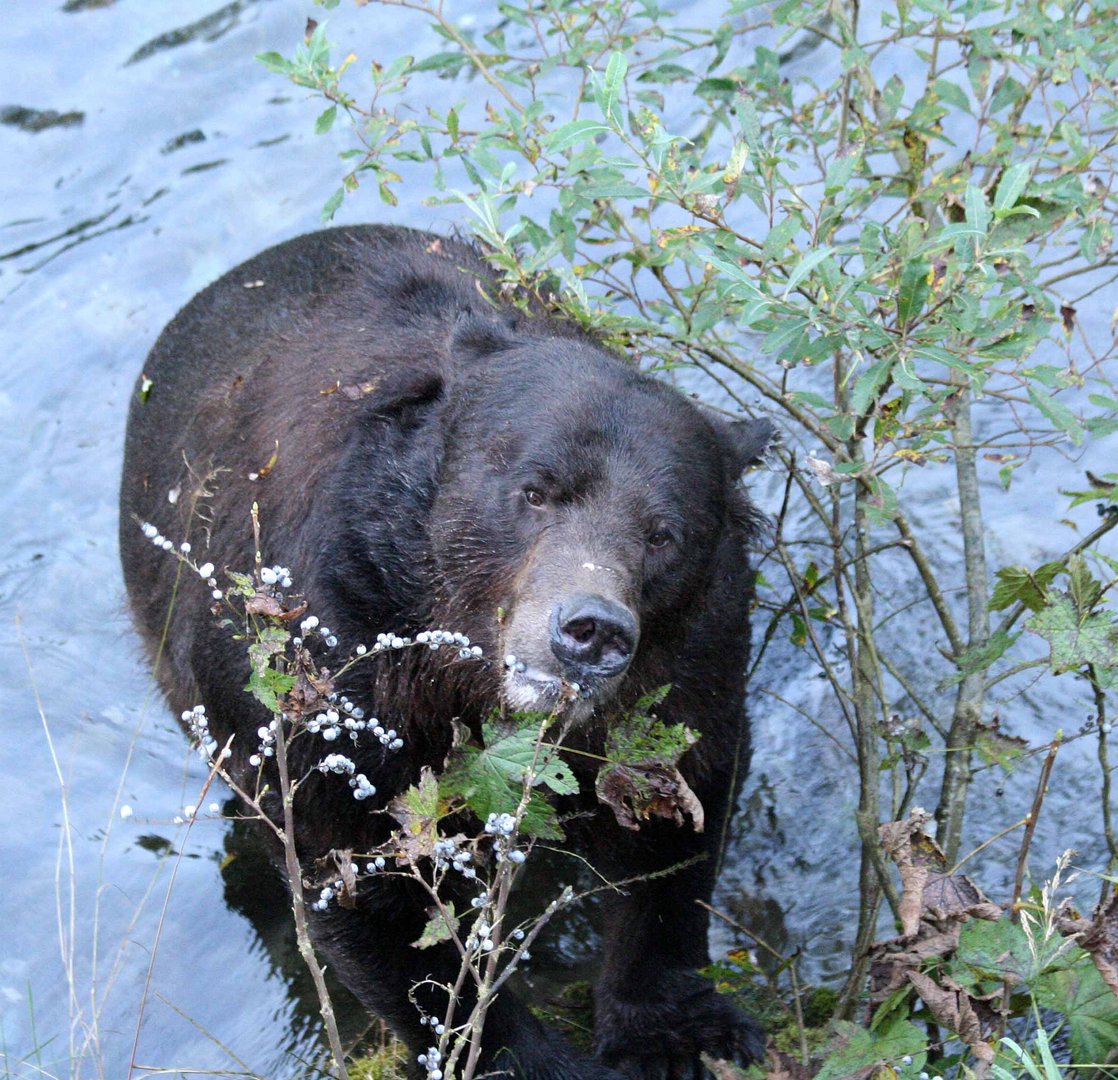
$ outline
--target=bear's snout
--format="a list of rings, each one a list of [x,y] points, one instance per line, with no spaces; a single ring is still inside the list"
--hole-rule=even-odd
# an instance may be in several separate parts
[[[599,678],[613,678],[623,673],[628,666],[636,648],[639,630],[636,618],[630,610],[618,602],[599,595],[576,594],[554,606],[550,620],[550,647],[565,673],[577,681]]]

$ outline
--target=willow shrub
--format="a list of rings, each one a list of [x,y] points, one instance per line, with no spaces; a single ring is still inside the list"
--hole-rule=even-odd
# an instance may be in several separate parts
[[[431,55],[332,60],[324,26],[313,26],[291,60],[269,52],[262,62],[327,100],[315,129],[348,123],[355,138],[323,217],[370,183],[391,204],[404,175],[425,177],[434,201],[457,202],[511,289],[535,291],[649,367],[690,366],[705,374],[724,408],[772,414],[786,434],[779,456],[787,483],[765,571],[763,646],[786,634],[830,682],[859,782],[860,920],[838,1013],[874,1017],[870,1029],[837,1028],[830,1067],[902,1058],[903,1070],[968,1064],[986,1070],[1004,1023],[988,1005],[990,980],[1002,987],[1005,1009],[1025,1014],[1037,1003],[1064,1015],[1075,1060],[1101,1062],[1118,1040],[1118,1011],[1099,971],[1069,936],[1055,959],[1015,972],[975,949],[983,934],[1025,949],[1019,911],[1030,904],[1020,874],[1008,911],[986,931],[966,904],[948,913],[968,929],[888,995],[865,993],[883,901],[911,942],[913,909],[930,917],[878,827],[909,818],[916,790],[935,801],[936,845],[921,865],[953,885],[975,762],[1006,760],[1034,750],[999,729],[988,699],[993,684],[1023,678],[1064,678],[1071,713],[1092,717],[1074,736],[1098,739],[1101,820],[1113,871],[1118,853],[1109,815],[1108,700],[1118,683],[1117,563],[1097,543],[1118,520],[1118,471],[1067,469],[1071,502],[1097,502],[1100,525],[1042,566],[988,567],[982,491],[992,472],[1012,497],[1017,469],[1035,453],[1075,455],[1118,430],[1114,335],[1107,321],[1114,305],[1118,23],[1107,0],[914,0],[860,14],[858,2],[730,3],[715,26],[700,29],[650,0],[499,3],[485,27],[454,21],[439,2],[379,0],[434,31],[441,45]],[[944,565],[903,482],[916,469],[942,470],[958,496],[963,565]],[[917,672],[883,627],[907,611],[933,643]],[[896,602],[873,587],[882,560],[902,561],[918,595]],[[931,1001],[949,969],[975,1020]],[[1066,736],[1054,717],[1048,765]]]

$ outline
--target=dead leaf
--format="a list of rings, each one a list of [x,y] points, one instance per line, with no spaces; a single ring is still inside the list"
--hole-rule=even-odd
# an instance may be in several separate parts
[[[638,830],[642,822],[658,816],[674,821],[678,826],[683,824],[685,814],[690,816],[695,832],[702,832],[705,824],[703,806],[676,767],[659,764],[649,764],[636,766],[616,764],[599,772],[596,784],[596,791],[599,801],[610,807],[618,823],[624,828]]]
[[[923,828],[931,817],[924,811],[916,808],[907,820],[880,824],[878,831],[883,847],[896,864],[900,873],[902,885],[902,895],[897,914],[902,926],[902,937],[915,937],[924,908],[924,888],[933,869],[942,872],[945,868],[945,857],[933,840],[924,833]]]
[[[878,830],[884,850],[897,865],[902,881],[902,895],[898,913],[902,926],[902,938],[913,938],[923,932],[921,922],[931,920],[937,931],[946,929],[946,922],[968,918],[998,919],[1003,912],[999,906],[991,903],[966,875],[949,873],[944,854],[934,840],[923,831],[931,816],[925,811],[917,809],[904,821],[883,823]]]
[[[245,599],[245,610],[247,614],[278,618],[284,614],[284,608],[279,600],[266,594],[258,593]]]
[[[962,923],[957,922],[941,930],[926,922],[922,923],[916,940],[897,939],[878,943],[872,949],[870,967],[870,1000],[874,1003],[881,1003],[906,983],[908,973],[923,968],[929,961],[946,959],[952,955],[957,947]]]
[[[1002,907],[988,900],[967,875],[931,872],[925,884],[922,897],[925,913],[939,921],[959,916],[996,920],[1004,914]]]
[[[357,877],[352,858],[353,853],[352,849],[333,849],[316,861],[320,883],[332,886],[335,890],[337,900],[341,907],[350,910],[356,909]]]
[[[296,684],[284,697],[285,712],[289,712],[296,716],[302,716],[319,710],[325,700],[334,690],[334,685],[328,668],[316,668],[310,654],[304,647],[296,648],[292,672],[296,678]],[[288,617],[296,617],[306,606],[305,602]]]
[[[785,1052],[777,1050],[770,1045],[767,1049],[767,1059],[770,1064],[769,1070],[765,1075],[764,1080],[810,1080],[813,1070]]]
[[[980,1063],[974,1074],[979,1078],[985,1075],[994,1059],[994,1050],[984,1038],[981,1023],[969,995],[960,988],[944,988],[928,976],[919,972],[908,972],[908,979],[937,1022],[958,1036],[968,1047]]]
[[[260,615],[277,619],[284,622],[291,622],[304,614],[309,604],[304,600],[297,606],[293,608],[287,608],[280,599],[262,593],[258,593],[245,599],[245,610],[247,614]]]
[[[441,837],[438,831],[438,822],[444,814],[444,808],[440,800],[438,782],[432,769],[425,766],[421,771],[419,783],[409,788],[389,802],[386,808],[389,813],[401,826],[393,835],[397,860],[407,864],[413,864],[434,854],[436,841],[448,839],[458,843],[466,838],[460,833],[452,837]]]
[[[1089,953],[1102,978],[1115,994],[1118,994],[1118,892],[1112,894],[1108,902],[1098,907],[1092,920],[1080,934],[1078,944]]]
[[[836,473],[831,463],[809,454],[806,459],[806,465],[820,484],[825,487],[852,480],[854,477]]]

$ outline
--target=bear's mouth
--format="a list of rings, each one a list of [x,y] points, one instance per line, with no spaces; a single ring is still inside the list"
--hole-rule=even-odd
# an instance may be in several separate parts
[[[579,721],[588,717],[593,710],[599,686],[592,684],[582,685],[568,681],[557,675],[537,667],[519,664],[506,670],[503,682],[503,694],[508,705],[519,711],[560,712],[567,718]]]

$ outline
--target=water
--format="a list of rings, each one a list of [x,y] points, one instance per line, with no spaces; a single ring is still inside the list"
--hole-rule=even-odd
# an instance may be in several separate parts
[[[176,1069],[241,1069],[272,1077],[300,1074],[315,1056],[313,1004],[290,952],[283,896],[247,831],[204,820],[189,830],[173,821],[198,795],[205,776],[152,687],[125,609],[116,553],[116,492],[127,398],[142,359],[164,324],[198,289],[248,255],[318,225],[318,208],[336,185],[345,136],[310,134],[318,105],[250,59],[258,50],[290,51],[312,7],[293,0],[181,0],[177,3],[57,0],[53,6],[21,4],[6,12],[0,92],[0,315],[5,363],[0,374],[0,498],[7,527],[0,563],[0,608],[9,631],[0,640],[0,683],[5,690],[1,857],[6,883],[0,907],[7,932],[0,947],[0,1058],[11,1075],[124,1076],[130,1063]],[[767,660],[753,695],[757,753],[717,902],[781,948],[803,946],[816,975],[841,976],[854,907],[851,767],[843,752],[779,697],[842,736],[833,700],[797,651],[778,643]],[[1041,561],[1066,547],[1075,536],[1031,526],[1056,519],[1057,491],[1083,468],[1051,452],[1022,467],[1011,498],[987,478],[994,564]],[[1062,751],[1034,847],[1033,870],[1041,877],[1064,846],[1079,847],[1084,865],[1101,866],[1096,781],[1089,742]],[[433,51],[436,39],[418,21],[390,11],[361,12],[344,5],[330,15],[330,35],[340,50],[383,56]],[[1017,733],[1042,742],[1056,726],[1076,729],[1086,711],[1086,696],[1064,683],[1036,683],[1006,705]],[[369,192],[345,205],[339,220],[386,220],[445,231],[462,221],[458,209],[425,207],[425,177],[417,172],[400,189],[400,207],[389,211]],[[958,527],[946,475],[932,471],[908,482],[939,565],[959,566]],[[1032,797],[1033,761],[995,797],[984,783],[977,786],[970,839],[977,841],[1021,816]],[[900,649],[918,671],[934,646],[923,611],[895,628]],[[995,848],[982,866],[982,884],[1005,899],[1016,853],[1012,841]],[[912,592],[911,572],[899,561],[883,568],[879,588],[893,599]],[[757,479],[759,498],[770,510],[778,504],[781,477]],[[576,917],[564,934],[578,960],[586,929]],[[1088,506],[1072,514],[1083,532],[1094,522]],[[446,96],[446,84],[432,80],[416,93]],[[224,805],[228,794],[214,786],[202,802]],[[457,15],[485,14],[481,3],[458,6]],[[350,1010],[343,1022],[354,1033],[362,1021]],[[1105,472],[1105,446],[1089,464]],[[719,929],[720,948],[735,939]],[[1101,304],[1096,329],[1110,316]]]

